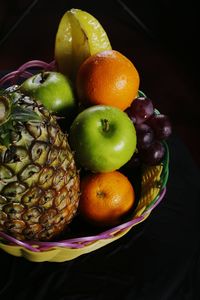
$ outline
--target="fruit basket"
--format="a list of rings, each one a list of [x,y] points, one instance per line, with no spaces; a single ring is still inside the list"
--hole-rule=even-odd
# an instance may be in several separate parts
[[[165,150],[165,156],[161,163],[157,165],[142,167],[141,178],[141,189],[137,203],[130,215],[122,224],[102,231],[94,234],[90,234],[87,232],[85,236],[83,234],[71,237],[64,237],[60,240],[44,242],[28,241],[21,241],[3,232],[0,232],[0,248],[11,255],[17,256],[21,256],[31,261],[38,262],[48,261],[55,262],[61,262],[71,260],[82,255],[96,250],[122,237],[135,226],[145,220],[151,213],[154,208],[160,203],[164,196],[166,191],[166,184],[168,179],[169,165],[169,153],[167,143],[163,142]],[[4,76],[1,80],[1,85],[16,84],[23,78],[29,77],[34,73],[33,69],[41,68],[44,70],[53,70],[55,66],[54,62],[48,63],[41,61],[33,61],[23,65],[19,69]]]
[[[122,237],[135,226],[144,221],[161,201],[165,195],[169,169],[169,153],[166,139],[171,133],[171,125],[168,117],[158,112],[154,107],[152,102],[139,88],[140,76],[133,63],[121,53],[113,49],[104,29],[95,17],[79,9],[71,9],[64,14],[59,24],[55,40],[54,61],[49,63],[39,60],[29,61],[14,71],[0,78],[0,249],[14,256],[22,257],[34,262],[61,262],[74,259],[82,255],[96,250]]]
[[[169,159],[167,146],[165,143],[166,151],[166,155],[164,161],[158,166],[145,170],[142,177],[143,179],[143,188],[141,197],[131,219],[117,226],[102,232],[97,235],[90,235],[83,237],[78,237],[70,239],[67,239],[55,242],[38,242],[32,241],[26,242],[18,240],[0,231],[0,248],[11,255],[17,256],[21,256],[31,261],[36,262],[50,261],[51,262],[61,262],[71,260],[80,256],[81,255],[94,251],[110,243],[111,243],[125,235],[131,228],[144,221],[149,216],[152,211],[162,200],[166,191],[166,184],[168,176],[168,167]]]

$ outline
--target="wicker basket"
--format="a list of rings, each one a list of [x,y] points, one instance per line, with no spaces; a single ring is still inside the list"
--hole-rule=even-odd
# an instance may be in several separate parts
[[[6,252],[14,256],[23,257],[30,261],[37,262],[42,262],[46,261],[55,262],[59,262],[68,261],[76,258],[83,254],[85,254],[96,250],[124,236],[131,228],[145,220],[150,214],[153,209],[160,203],[164,196],[166,191],[166,184],[168,179],[169,165],[169,153],[167,144],[164,141],[165,152],[165,156],[163,160],[159,165],[147,167],[143,167],[141,178],[141,191],[138,203],[128,220],[117,226],[97,234],[94,234],[78,237],[69,238],[54,242],[50,242],[20,241],[10,236],[3,232],[0,232],[0,248]],[[55,67],[54,62],[49,64],[41,61],[32,61],[25,64],[15,71],[6,75],[0,79],[0,85],[4,85],[9,81],[13,84],[19,82],[20,78],[25,78],[30,77],[33,73],[27,70],[29,68],[34,68],[32,67],[41,68],[47,70],[53,70]]]

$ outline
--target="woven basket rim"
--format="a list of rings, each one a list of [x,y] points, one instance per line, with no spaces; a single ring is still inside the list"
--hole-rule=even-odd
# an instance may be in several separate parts
[[[164,196],[166,192],[166,184],[168,179],[169,171],[169,151],[167,143],[164,140],[163,144],[165,148],[165,157],[161,163],[163,167],[160,180],[161,182],[160,192],[150,204],[146,208],[143,212],[141,216],[132,219],[126,222],[96,235],[68,239],[57,242],[47,242],[25,241],[21,241],[5,233],[0,231],[0,245],[6,242],[11,246],[15,247],[20,246],[28,250],[33,252],[48,251],[56,247],[64,247],[74,249],[85,247],[90,244],[97,242],[103,239],[111,239],[130,228],[146,219],[153,209],[160,203]],[[55,69],[55,61],[48,63],[41,60],[32,60],[20,66],[17,70],[7,74],[0,79],[0,85],[4,86],[8,82],[12,82],[13,85],[17,83],[20,78],[27,78],[33,75],[28,69],[34,69],[41,68],[47,71],[51,71]],[[145,95],[142,91],[138,91],[140,95],[145,96]],[[157,114],[159,112],[156,110]]]
[[[5,233],[0,231],[0,239],[2,239],[2,243],[0,240],[0,244],[6,242],[13,247],[18,246],[24,247],[24,248],[34,252],[47,251],[52,250],[56,247],[76,249],[82,248],[92,243],[95,243],[101,240],[111,239],[122,233],[145,220],[149,215],[154,208],[162,201],[166,192],[166,187],[161,192],[156,198],[156,200],[152,206],[146,209],[142,215],[110,229],[99,234],[83,237],[72,238],[64,240],[57,242],[49,242],[27,241],[21,241]]]

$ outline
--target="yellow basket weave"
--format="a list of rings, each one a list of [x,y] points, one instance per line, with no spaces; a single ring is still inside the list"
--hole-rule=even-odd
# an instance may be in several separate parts
[[[141,191],[139,200],[136,207],[132,213],[132,215],[125,223],[95,235],[88,235],[84,237],[77,237],[59,241],[57,242],[48,242],[20,241],[0,231],[0,249],[14,256],[23,257],[30,261],[37,262],[42,262],[46,261],[53,262],[62,262],[74,259],[82,255],[96,250],[122,237],[136,225],[144,221],[150,214],[153,209],[158,205],[165,195],[169,169],[169,152],[167,144],[164,141],[165,151],[165,156],[163,160],[160,164],[155,166],[143,167],[141,178]],[[15,82],[20,77],[28,77],[31,73],[27,71],[27,64],[29,68],[34,65],[30,62],[20,67],[18,70],[3,77],[0,81],[0,85],[5,83],[6,81],[14,78]],[[34,64],[43,68],[44,69],[54,69],[54,63],[49,64],[39,61],[34,61]]]

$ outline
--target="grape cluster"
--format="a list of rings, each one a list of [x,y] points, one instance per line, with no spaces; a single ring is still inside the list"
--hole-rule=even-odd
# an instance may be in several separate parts
[[[171,134],[172,130],[171,122],[167,116],[159,113],[153,106],[152,101],[144,95],[142,94],[132,102],[131,106],[126,110],[126,112],[132,121],[135,127],[137,136],[137,150],[133,156],[131,160],[131,164],[136,165],[143,163],[147,165],[155,165],[161,162],[163,158],[165,153],[165,149],[162,141],[166,140]]]

